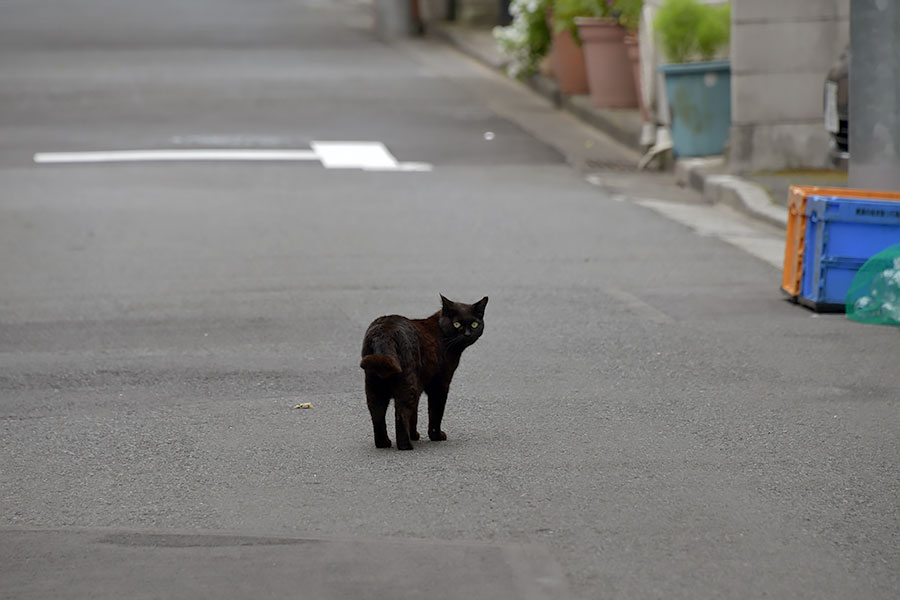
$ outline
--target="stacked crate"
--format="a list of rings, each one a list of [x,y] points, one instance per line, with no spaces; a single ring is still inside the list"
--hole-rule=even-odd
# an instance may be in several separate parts
[[[789,214],[782,285],[782,289],[790,298],[819,312],[843,311],[845,298],[854,274],[868,258],[890,246],[900,242],[900,193],[896,192],[801,186],[791,186],[788,198]]]

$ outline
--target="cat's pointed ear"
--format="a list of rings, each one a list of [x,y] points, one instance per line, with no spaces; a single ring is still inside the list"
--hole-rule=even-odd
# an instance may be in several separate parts
[[[441,294],[442,307],[442,311],[445,315],[453,312],[454,303],[445,297]]]
[[[474,314],[480,318],[484,317],[485,308],[488,302],[488,297],[486,296],[473,305],[473,310]]]

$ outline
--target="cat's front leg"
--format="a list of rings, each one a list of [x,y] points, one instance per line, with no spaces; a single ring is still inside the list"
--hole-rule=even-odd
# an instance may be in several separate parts
[[[418,413],[419,397],[416,397],[409,421],[410,421],[409,430],[410,434],[410,438],[412,441],[416,441],[420,440],[420,434],[417,429]]]
[[[429,416],[428,435],[430,440],[435,441],[443,441],[447,439],[446,433],[440,429],[448,394],[448,386],[440,385],[428,390],[428,408]]]

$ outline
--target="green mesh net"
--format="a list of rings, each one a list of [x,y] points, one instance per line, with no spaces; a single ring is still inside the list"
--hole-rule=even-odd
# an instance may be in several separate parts
[[[871,324],[880,324],[900,326],[900,243],[886,249],[867,260],[854,277],[846,297],[846,314],[851,320]]]

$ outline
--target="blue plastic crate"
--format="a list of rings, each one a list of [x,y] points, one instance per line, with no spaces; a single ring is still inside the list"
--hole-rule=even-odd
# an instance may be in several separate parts
[[[855,274],[867,259],[890,246],[900,243],[900,203],[890,201],[849,199],[832,196],[809,196],[805,212],[806,224],[801,291],[797,301],[820,312],[844,310],[845,297]]]

